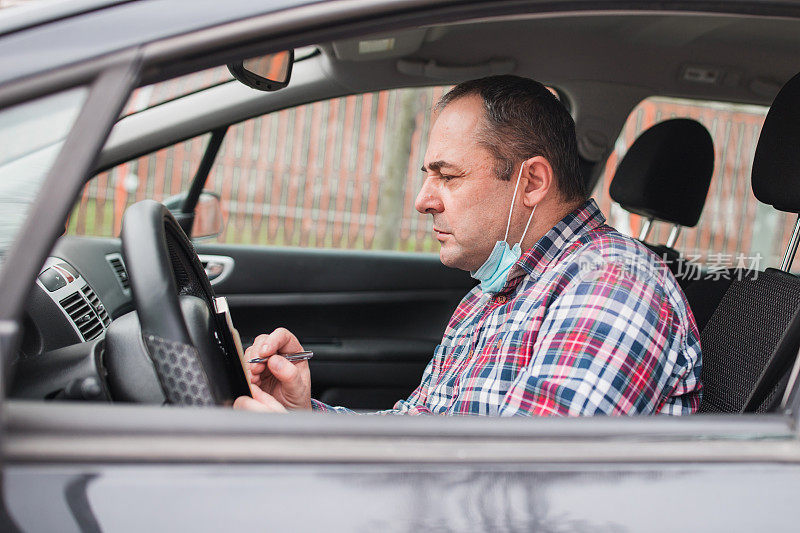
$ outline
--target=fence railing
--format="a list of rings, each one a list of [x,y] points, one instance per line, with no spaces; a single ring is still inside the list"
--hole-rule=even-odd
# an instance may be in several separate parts
[[[206,186],[220,194],[227,223],[218,241],[232,243],[416,251],[438,251],[438,244],[432,237],[432,218],[415,212],[413,203],[424,177],[420,170],[431,125],[429,111],[447,88],[402,89],[338,98],[280,111],[230,127]],[[630,116],[593,194],[611,223],[625,233],[637,235],[641,218],[624,212],[610,200],[607,189],[620,158],[641,132],[659,121],[674,117],[691,117],[708,127],[715,144],[715,170],[706,206],[697,227],[684,229],[675,247],[706,262],[716,254],[758,253],[773,264],[786,244],[793,221],[755,201],[748,181],[756,143],[766,112],[765,108],[650,98],[641,103]],[[125,207],[146,197],[161,200],[186,189],[200,159],[208,136],[202,136],[159,151],[100,174],[87,185],[72,215],[68,230],[74,234],[118,235]],[[656,222],[651,240],[663,242],[670,228]],[[161,101],[170,89],[146,89],[150,98]],[[133,94],[138,106],[147,105],[147,97]]]
[[[790,217],[758,202],[753,195],[750,183],[750,175],[757,142],[767,109],[759,106],[698,102],[661,98],[648,98],[635,108],[625,125],[594,194],[610,223],[628,234],[638,235],[643,218],[625,212],[611,201],[608,191],[616,167],[627,149],[642,132],[656,123],[673,117],[685,117],[697,120],[709,130],[715,146],[715,169],[704,209],[697,227],[682,229],[676,248],[704,263],[730,262],[740,253],[762,258],[760,268],[777,264],[788,242],[794,220]],[[671,226],[656,222],[648,241],[664,243]]]

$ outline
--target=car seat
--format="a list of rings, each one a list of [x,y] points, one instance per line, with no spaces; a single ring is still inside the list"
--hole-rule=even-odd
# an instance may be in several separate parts
[[[780,406],[800,344],[800,279],[789,273],[800,239],[800,221],[799,217],[780,269],[769,268],[764,271],[736,272],[716,306],[712,296],[719,286],[705,280],[696,281],[687,288],[687,295],[694,293],[689,302],[705,295],[707,303],[715,309],[701,333],[703,367],[701,377],[704,389],[700,412],[772,412]],[[781,89],[768,112],[757,146],[751,175],[753,192],[758,200],[785,212],[800,213],[800,125],[800,73]]]

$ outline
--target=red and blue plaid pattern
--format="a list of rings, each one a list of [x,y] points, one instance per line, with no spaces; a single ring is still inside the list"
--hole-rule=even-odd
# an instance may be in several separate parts
[[[698,329],[683,295],[670,271],[645,246],[607,226],[595,202],[591,200],[564,218],[519,259],[502,291],[492,296],[481,293],[479,286],[468,293],[455,311],[416,391],[383,414],[446,414],[506,416],[515,415],[685,414],[697,411],[701,397],[701,356]],[[314,401],[315,410],[346,410]]]

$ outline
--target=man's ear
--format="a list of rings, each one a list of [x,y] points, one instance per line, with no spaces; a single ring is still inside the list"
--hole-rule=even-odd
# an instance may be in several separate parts
[[[523,202],[526,207],[532,207],[539,204],[550,192],[555,186],[555,181],[553,169],[548,160],[542,156],[536,156],[526,160],[522,163],[523,167],[522,176],[525,179],[523,193]]]

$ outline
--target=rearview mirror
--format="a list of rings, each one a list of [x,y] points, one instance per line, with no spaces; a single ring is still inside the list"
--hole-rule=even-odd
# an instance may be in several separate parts
[[[228,69],[237,80],[251,88],[263,91],[274,91],[288,86],[294,60],[294,49],[249,59],[228,65]]]

